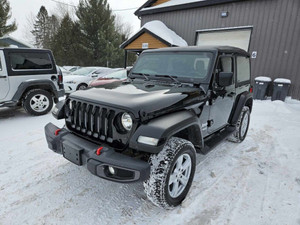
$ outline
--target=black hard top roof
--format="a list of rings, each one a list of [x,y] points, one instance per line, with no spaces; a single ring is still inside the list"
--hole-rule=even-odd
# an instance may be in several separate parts
[[[217,46],[213,45],[215,46],[197,46],[179,47],[172,47],[156,49],[147,50],[144,52],[175,52],[180,51],[191,52],[204,51],[224,53],[235,53],[241,55],[243,55],[249,57],[250,55],[250,54],[242,49],[234,47],[228,46]]]

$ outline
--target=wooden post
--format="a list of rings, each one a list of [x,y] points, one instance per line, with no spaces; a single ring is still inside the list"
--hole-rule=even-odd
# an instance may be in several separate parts
[[[127,66],[127,50],[125,50],[125,55],[124,66],[125,70]]]

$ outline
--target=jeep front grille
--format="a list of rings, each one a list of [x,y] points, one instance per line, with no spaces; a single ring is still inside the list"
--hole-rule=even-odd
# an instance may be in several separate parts
[[[67,113],[66,123],[67,127],[72,131],[82,136],[90,138],[96,141],[99,140],[111,143],[115,142],[116,146],[122,148],[127,143],[122,143],[122,138],[124,141],[124,136],[128,136],[128,134],[122,134],[118,133],[116,128],[114,125],[114,120],[118,113],[122,113],[122,111],[90,103],[85,102],[78,100],[68,99],[66,106],[66,115]]]

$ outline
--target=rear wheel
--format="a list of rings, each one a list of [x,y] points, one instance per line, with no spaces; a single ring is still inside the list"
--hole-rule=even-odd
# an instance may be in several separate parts
[[[227,139],[232,142],[239,143],[243,141],[246,137],[248,131],[250,120],[250,109],[248,106],[244,106],[242,112],[236,125],[236,129],[232,136]]]
[[[51,94],[47,91],[40,89],[35,89],[28,91],[25,96],[23,102],[23,107],[27,113],[31,114],[32,115],[37,116],[46,114],[52,109],[53,105],[53,99]]]
[[[170,208],[179,205],[184,200],[187,195],[192,183],[195,171],[196,159],[196,152],[191,142],[180,138],[172,137],[167,143],[160,153],[151,155],[150,160],[151,171],[150,172],[150,178],[146,181],[144,183],[145,192],[150,200],[156,205],[163,208]]]

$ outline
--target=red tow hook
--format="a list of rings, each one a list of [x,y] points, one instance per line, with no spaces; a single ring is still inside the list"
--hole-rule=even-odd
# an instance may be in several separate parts
[[[57,129],[55,132],[55,136],[58,136],[60,131],[61,131],[61,129]]]
[[[103,147],[101,147],[97,149],[96,154],[97,155],[99,156],[101,153],[101,149],[102,151]]]

